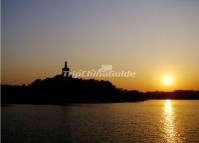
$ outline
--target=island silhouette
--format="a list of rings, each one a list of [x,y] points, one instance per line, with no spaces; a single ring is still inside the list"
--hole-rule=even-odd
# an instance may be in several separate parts
[[[123,102],[129,102],[142,101],[150,99],[199,99],[199,91],[189,90],[176,90],[172,92],[151,91],[147,92],[142,92],[135,90],[128,90],[120,88],[116,88],[110,81],[101,80],[89,79],[74,78],[70,75],[68,66],[66,61],[65,65],[62,69],[62,73],[51,78],[47,78],[43,80],[37,79],[29,85],[11,85],[1,84],[2,95],[1,93],[2,104],[58,104],[81,103],[100,103]]]

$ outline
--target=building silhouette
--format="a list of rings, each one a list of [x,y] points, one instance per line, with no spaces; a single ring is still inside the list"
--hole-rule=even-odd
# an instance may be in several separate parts
[[[63,68],[62,69],[62,76],[65,77],[70,77],[69,70],[70,72],[70,70],[67,65],[67,61],[65,61],[65,64]]]

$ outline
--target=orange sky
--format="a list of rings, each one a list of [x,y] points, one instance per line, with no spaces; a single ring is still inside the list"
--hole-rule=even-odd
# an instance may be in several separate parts
[[[124,70],[130,70],[136,73],[135,78],[106,78],[118,87],[145,91],[150,90],[164,90],[187,89],[199,89],[199,26],[199,1],[191,0],[169,0],[165,1],[149,0],[122,0],[117,1],[113,0],[105,1],[82,0],[69,1],[55,0],[57,1],[42,0],[44,1],[36,0],[32,1],[26,0],[11,1],[3,0],[2,3],[2,62],[1,66],[2,79],[2,83],[13,84],[27,84],[38,78],[51,77],[60,73],[65,60],[68,61],[71,70],[76,70],[83,69],[87,70],[100,68],[102,64],[113,66],[113,70],[119,71]],[[170,74],[174,81],[172,85],[166,86],[162,83],[162,79],[166,74]]]

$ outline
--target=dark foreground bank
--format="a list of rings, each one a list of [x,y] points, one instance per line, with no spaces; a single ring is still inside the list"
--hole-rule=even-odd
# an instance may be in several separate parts
[[[36,80],[32,83],[28,85],[18,85],[14,86],[10,85],[1,85],[2,95],[2,104],[24,104],[22,103],[29,104],[27,103],[36,104],[56,104],[79,103],[91,103],[122,102],[126,102],[141,101],[149,99],[199,99],[199,91],[187,90],[177,90],[173,92],[161,92],[157,91],[153,92],[147,92],[143,93],[136,90],[126,90],[117,88],[109,81],[89,79],[89,80],[80,79],[69,77],[63,77],[62,75],[58,75],[52,78],[47,78],[43,80]]]

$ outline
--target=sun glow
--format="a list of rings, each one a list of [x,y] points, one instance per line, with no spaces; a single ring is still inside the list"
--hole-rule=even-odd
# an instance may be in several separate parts
[[[164,85],[169,86],[173,84],[173,77],[169,75],[167,75],[163,77],[162,81]]]

